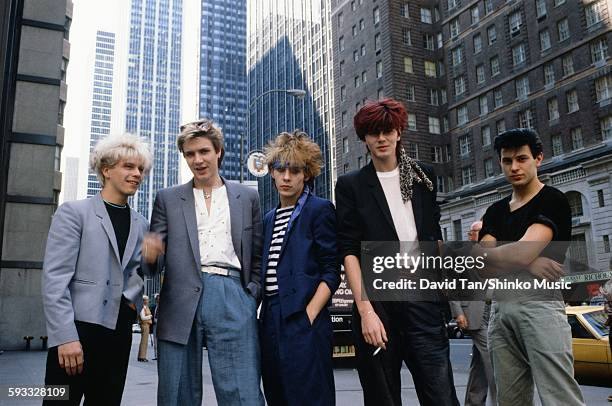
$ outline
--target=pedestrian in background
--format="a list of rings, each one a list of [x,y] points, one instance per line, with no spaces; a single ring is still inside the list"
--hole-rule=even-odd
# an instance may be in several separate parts
[[[141,338],[139,347],[138,358],[138,362],[148,362],[147,355],[147,351],[150,329],[153,322],[151,312],[148,306],[149,302],[149,298],[147,295],[143,295],[143,306],[140,312],[139,317],[139,322],[141,330]]]

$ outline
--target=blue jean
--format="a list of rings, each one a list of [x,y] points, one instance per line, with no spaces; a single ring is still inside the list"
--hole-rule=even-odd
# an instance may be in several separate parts
[[[239,279],[233,277],[202,273],[202,293],[188,342],[184,345],[160,339],[158,343],[159,358],[158,363],[158,405],[195,405],[200,406],[202,401],[202,347],[207,346],[209,361],[216,398],[219,405],[264,405],[260,385],[261,374],[259,344],[256,316],[256,300],[243,288]]]
[[[563,302],[555,301],[531,301],[523,302],[502,301],[493,303],[488,333],[489,347],[497,390],[498,406],[526,406],[534,404],[534,383],[537,388],[542,406],[567,405],[580,406],[585,404],[580,388],[574,377],[571,329],[567,321]]]

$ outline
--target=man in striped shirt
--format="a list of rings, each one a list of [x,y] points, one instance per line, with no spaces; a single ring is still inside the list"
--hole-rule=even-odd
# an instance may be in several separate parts
[[[311,187],[322,166],[321,149],[305,133],[297,131],[292,134],[281,133],[266,151],[268,167],[279,194],[280,205],[264,217],[264,247],[262,261],[262,278],[265,288],[261,317],[262,372],[265,395],[268,405],[335,405],[335,392],[332,362],[332,325],[327,306],[340,281],[336,243],[335,210],[333,204],[312,194]]]

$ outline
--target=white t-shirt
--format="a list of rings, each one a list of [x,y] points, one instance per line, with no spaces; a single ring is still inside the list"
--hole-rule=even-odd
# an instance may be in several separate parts
[[[399,178],[400,180],[399,166],[392,171],[388,172],[376,172],[384,192],[387,203],[389,207],[394,225],[400,241],[417,241],[418,237],[417,232],[412,205],[410,200],[405,203],[402,201]]]

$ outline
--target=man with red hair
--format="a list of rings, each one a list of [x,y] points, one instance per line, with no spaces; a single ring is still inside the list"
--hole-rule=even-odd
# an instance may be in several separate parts
[[[363,388],[365,405],[401,405],[401,383],[400,370],[404,361],[411,372],[420,403],[424,405],[458,405],[449,358],[449,345],[444,323],[442,300],[430,301],[375,301],[362,294],[362,268],[360,261],[362,241],[393,241],[410,242],[427,241],[434,243],[442,239],[439,223],[440,211],[436,199],[436,189],[431,169],[416,162],[407,155],[400,141],[407,119],[407,112],[400,102],[390,98],[368,103],[360,109],[354,118],[354,125],[357,135],[371,154],[371,162],[361,169],[339,177],[336,187],[338,242],[347,277],[354,296],[353,328],[360,381]]]

